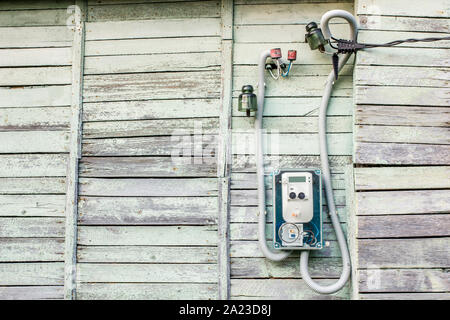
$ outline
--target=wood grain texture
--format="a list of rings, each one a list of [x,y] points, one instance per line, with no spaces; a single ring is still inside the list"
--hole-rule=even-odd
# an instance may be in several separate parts
[[[70,109],[66,107],[55,108],[53,107],[45,107],[41,108],[5,108],[1,109],[0,124],[0,131],[17,131],[40,130],[52,130],[67,131],[70,125]]]
[[[49,262],[64,261],[64,240],[56,238],[2,238],[0,241],[0,262]]]
[[[15,238],[31,238],[35,237],[44,238],[49,237],[53,238],[64,237],[64,218],[48,217],[41,217],[37,218],[27,217],[13,217],[15,218],[2,217],[1,220],[0,233],[0,237]]]
[[[0,155],[0,177],[37,177],[41,176],[52,177],[58,177],[65,176],[67,161],[67,154],[12,154],[4,155]]]
[[[46,216],[55,217],[64,217],[64,211],[65,195],[0,195],[0,216],[7,216],[11,217],[15,216],[26,217],[42,217]]]
[[[0,299],[5,300],[62,300],[64,296],[64,286],[7,286],[5,287],[0,287]]]
[[[64,281],[64,262],[46,262],[42,263],[0,263],[0,286],[62,286]]]

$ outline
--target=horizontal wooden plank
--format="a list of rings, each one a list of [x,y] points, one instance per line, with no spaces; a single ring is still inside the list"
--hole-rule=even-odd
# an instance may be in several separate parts
[[[281,263],[275,262],[265,258],[231,258],[231,278],[234,279],[240,278],[241,279],[274,278],[282,278],[297,279],[301,278],[299,267],[299,262],[298,258],[288,258]],[[339,278],[342,263],[340,258],[311,258],[308,265],[311,277],[316,278]]]
[[[182,134],[186,135],[199,133],[202,134],[217,134],[219,127],[219,118],[195,118],[192,119],[139,120],[98,122],[88,122],[83,124],[83,138],[101,138],[124,137],[153,136],[166,136],[173,132],[179,135]]]
[[[178,100],[156,100],[134,101],[123,101],[95,103],[83,103],[83,122],[96,121],[136,120],[160,119],[169,118],[188,118],[217,117],[219,114],[220,99],[180,99]]]
[[[358,209],[357,215],[373,215],[396,214],[445,213],[450,212],[450,190],[421,190],[419,191],[393,191],[371,192],[360,192],[356,193],[356,201]],[[389,206],[385,205],[389,202]]]
[[[355,168],[355,190],[384,190],[407,189],[429,189],[450,188],[450,167],[442,166],[436,166],[432,167],[389,167],[367,168]]]
[[[167,157],[85,157],[80,161],[79,168],[79,175],[83,177],[106,177],[110,178],[115,177],[212,177],[217,175],[216,163],[213,158],[209,161],[205,161],[200,165],[193,165],[192,163],[184,164],[173,163],[171,158]]]
[[[263,258],[264,256],[259,246],[258,241],[242,241],[234,240],[230,242],[230,258]],[[320,250],[311,250],[310,257],[325,258],[332,258],[341,257],[339,247],[336,241],[329,241],[329,245]],[[294,252],[296,253],[291,254],[292,257],[297,257],[299,260],[299,251]],[[268,241],[268,246],[273,248],[271,241]]]
[[[130,73],[157,72],[202,71],[215,71],[220,69],[220,54],[217,52],[203,52],[199,53],[180,53],[162,54],[156,56],[152,54],[126,55],[103,56],[85,57],[84,75],[95,74]]]
[[[9,1],[0,3],[0,10],[15,10],[38,9],[60,9],[67,8],[73,2],[69,0],[43,0],[38,2],[30,0],[17,0],[15,1]]]
[[[445,35],[439,32],[447,32],[444,30],[449,28],[447,23],[447,27],[443,26],[439,29],[432,30],[440,33],[420,32],[403,32],[395,31],[361,30],[358,34],[358,42],[362,43],[379,44],[387,43],[393,41],[401,39],[421,39],[433,37],[439,38],[441,37],[445,37]],[[398,47],[425,48],[450,48],[450,40],[439,40],[441,41],[429,42],[416,42],[399,44]],[[439,19],[434,19],[429,22],[432,23],[436,22],[439,23]],[[383,29],[386,29],[386,26],[382,26]],[[381,18],[379,17],[369,17],[372,18]],[[416,31],[417,30],[411,29],[411,31]],[[360,18],[360,21],[363,20],[365,19]]]
[[[79,195],[102,196],[212,196],[217,195],[217,179],[213,178],[168,179],[149,178],[137,179],[114,179],[92,178],[79,178]]]
[[[320,105],[321,97],[285,97],[281,98],[269,97],[264,99],[264,105],[263,116],[266,117],[274,116],[278,117],[287,116],[303,116],[307,117],[312,116],[318,116],[318,113]],[[352,116],[352,104],[353,106],[352,98],[348,97],[332,97],[330,100],[327,112],[327,116]],[[232,106],[233,108],[232,112],[233,118],[238,117],[246,117],[245,113],[238,110],[238,98],[233,98]],[[252,117],[248,120],[251,121]]]
[[[18,155],[0,155],[0,177],[34,177],[43,176],[50,177],[65,176],[67,168],[67,154],[20,154]]]
[[[371,143],[357,142],[355,145],[354,163],[365,164],[414,165],[445,165],[450,163],[450,145],[411,144],[397,143]]]
[[[66,190],[66,178],[54,178],[40,177],[38,178],[0,178],[0,194],[15,194],[19,195],[28,194],[64,194]]]
[[[85,46],[85,57],[95,56],[116,55],[157,54],[203,52],[217,52],[221,50],[220,41],[219,37],[212,36],[210,37],[199,37],[185,38],[181,37],[177,38],[134,39],[111,40],[93,41],[86,41]]]
[[[71,83],[71,67],[25,67],[21,68],[0,68],[0,86],[20,86],[43,85],[62,85]]]
[[[359,15],[359,29],[392,31],[403,31],[426,32],[437,32],[448,33],[450,30],[450,26],[446,19],[441,19],[418,17],[387,16],[369,15]]]
[[[214,71],[208,72],[186,72],[164,73],[115,74],[111,75],[89,75],[84,77],[84,88],[83,97],[86,102],[93,102],[123,100],[165,99],[192,98],[219,98],[220,78],[219,73]]]
[[[92,284],[82,283],[77,285],[77,299],[86,300],[92,300],[96,299],[103,300],[125,299],[136,300],[163,299],[198,299],[202,300],[207,299],[217,299],[217,295],[218,289],[216,284],[199,284],[193,283],[185,284],[181,283],[153,284],[133,283],[129,284],[125,283],[105,284]]]
[[[77,282],[100,283],[105,282],[116,283],[168,282],[166,283],[183,282],[210,283],[217,282],[217,266],[209,264],[123,264],[109,264],[79,263],[77,266]]]
[[[6,49],[0,50],[0,66],[3,67],[35,66],[56,66],[71,65],[72,61],[72,52],[71,48],[41,48],[37,49],[33,48],[27,48],[23,49]]]
[[[212,224],[216,223],[217,207],[217,199],[214,197],[182,197],[168,198],[162,197],[158,198],[154,197],[148,198],[131,198],[127,197],[113,198],[89,197],[81,197],[79,201],[78,211],[79,215],[79,223],[86,225],[118,225],[173,224]]]
[[[357,86],[355,89],[355,100],[357,104],[369,104],[392,105],[423,106],[446,106],[450,105],[450,90],[447,88],[412,87],[400,87],[378,86]]]
[[[277,130],[272,130],[265,133],[263,131],[263,149],[266,154],[279,155],[294,155],[298,154],[305,155],[319,155],[319,139],[318,134],[277,134]],[[233,154],[255,154],[255,135],[253,130],[233,130],[233,143],[232,150]],[[352,138],[350,133],[334,133],[327,134],[328,146],[328,151],[330,155],[350,155],[352,151]]]
[[[313,168],[321,166],[319,156],[293,155],[285,155],[281,156],[277,155],[270,156],[265,154],[264,158],[265,172],[270,173],[276,168],[293,168],[297,167],[302,168],[309,167]],[[256,172],[255,157],[251,155],[238,155],[233,157],[232,162],[233,172]],[[346,165],[351,163],[351,156],[328,156],[332,173],[343,173],[343,167]]]
[[[48,286],[52,285],[57,286],[62,286],[64,282],[64,262],[51,262],[49,263],[0,263],[0,286]]]
[[[421,48],[401,48],[390,47],[386,48],[373,48],[363,51],[365,50],[359,52],[356,58],[356,65],[375,65],[404,66],[449,67],[450,63],[449,59],[450,55],[447,49]]]
[[[48,238],[41,238],[37,239],[29,238],[2,238],[0,241],[0,262],[49,262],[64,261],[64,239]]]
[[[236,6],[234,16],[234,22],[236,25],[247,24],[298,24],[300,23],[305,24],[311,21],[318,21],[325,11],[329,10],[329,4],[321,3],[299,3],[281,4],[272,2],[271,4],[261,5],[242,5]],[[353,3],[334,3],[332,8],[353,12]]]
[[[0,98],[1,104],[0,108],[23,107],[39,107],[62,106],[69,106],[71,102],[71,85],[65,85],[63,86],[55,86],[33,87],[24,87],[0,88]]]
[[[56,107],[45,107],[43,108],[5,108],[1,109],[0,124],[0,131],[17,131],[40,130],[67,130],[70,125],[70,108],[66,107],[54,108]]]
[[[403,126],[394,126],[360,125],[355,128],[355,140],[358,142],[383,142],[387,143],[430,144],[450,144],[450,128],[446,127],[435,127]]]
[[[358,227],[357,234],[358,238],[395,238],[449,236],[450,234],[450,214],[428,214],[426,215],[394,215],[360,216],[358,219]]]
[[[429,17],[437,17],[448,18],[450,6],[447,0],[436,0],[425,7],[421,6],[422,1],[418,0],[401,0],[394,3],[388,0],[377,0],[376,5],[370,5],[366,2],[360,1],[355,9],[357,14],[366,14],[392,16],[406,16]]]
[[[176,135],[177,131],[167,132],[168,135],[173,134],[172,136],[141,137],[119,138],[93,139],[84,139],[82,143],[82,152],[84,156],[171,156],[173,164],[180,165],[186,165],[190,164],[197,165],[202,165],[203,162],[214,160],[217,146],[217,136],[211,135],[180,136]],[[197,159],[190,158],[195,155]]]
[[[448,273],[444,270],[440,269],[396,269],[390,270],[378,269],[370,270],[359,270],[359,291],[362,292],[447,292],[449,285]]]
[[[70,18],[71,12],[66,9],[58,9],[54,9],[46,10],[45,9],[37,10],[20,10],[0,11],[0,27],[4,27],[45,26],[66,26],[67,22]]]
[[[448,68],[425,67],[408,67],[404,66],[400,67],[382,66],[358,66],[355,71],[355,76],[354,81],[357,86],[395,86],[418,87],[440,87],[444,88],[449,86],[450,80],[450,73]]]
[[[200,19],[182,19],[166,20],[162,19],[133,21],[119,21],[97,22],[86,22],[86,40],[101,40],[124,39],[151,38],[186,37],[220,36],[220,18],[202,18]],[[191,27],[186,28],[187,24]]]
[[[104,21],[158,19],[203,18],[220,17],[220,7],[218,1],[195,1],[187,3],[180,2],[175,5],[170,3],[136,3],[131,6],[126,4],[120,4],[96,6],[89,6],[88,17],[89,21]]]
[[[30,217],[64,217],[65,207],[65,195],[0,195],[0,216],[6,216],[13,217],[11,216]]]
[[[29,131],[23,132],[17,131],[19,132],[0,132],[0,139],[2,143],[0,147],[0,153],[12,153],[53,152],[68,152],[69,133],[62,131]]]
[[[64,226],[65,220],[64,218],[44,217],[40,218],[28,217],[23,218],[19,217],[10,218],[8,217],[1,217],[0,233],[0,237],[11,238],[27,238],[38,237],[42,238],[51,237],[64,237]]]
[[[365,125],[363,124],[402,126],[423,126],[444,127],[448,127],[450,120],[450,112],[449,108],[443,107],[413,107],[393,106],[361,105],[357,105],[355,112],[355,124]],[[401,114],[405,115],[401,117],[395,116]]]
[[[420,292],[418,293],[366,293],[358,295],[361,300],[450,300],[450,293],[440,293]]]
[[[54,300],[52,299],[62,300],[64,297],[64,288],[61,284],[61,286],[14,286],[0,287],[0,299],[5,300]]]
[[[30,27],[3,27],[2,30],[3,35],[0,41],[0,48],[17,48],[58,47],[69,47],[72,45],[73,31],[65,25],[63,26],[52,26]]]
[[[322,300],[347,299],[349,298],[349,289],[348,285],[341,290],[334,294],[328,295],[320,295],[311,290],[303,280],[299,279],[231,279],[231,285],[230,294],[232,299],[254,299],[263,300],[267,299],[282,300],[309,300],[307,299]],[[335,282],[336,280],[320,279],[316,281],[321,285],[327,285]]]
[[[104,245],[112,246],[119,245],[180,245],[187,246],[202,245],[213,246],[217,244],[217,229],[213,226],[105,226],[79,226],[78,231],[78,244],[95,246]]]
[[[80,246],[77,250],[77,261],[80,263],[183,263],[187,264],[194,263],[200,264],[213,263],[217,263],[217,249],[214,247],[167,247],[145,246]]]
[[[448,245],[450,238],[431,238],[409,239],[358,239],[358,263],[360,268],[442,268],[448,268],[450,265],[448,258]],[[385,250],[389,247],[389,252],[395,252],[395,254],[390,254]]]
[[[263,119],[262,125],[263,129],[270,130],[278,130],[282,133],[313,133],[318,132],[318,117],[273,117],[267,118],[267,117]],[[327,132],[332,133],[341,133],[352,132],[353,124],[352,116],[334,116],[327,118]],[[238,129],[249,130],[254,128],[254,124],[255,118],[251,117],[234,117],[232,120],[232,125],[233,129]]]

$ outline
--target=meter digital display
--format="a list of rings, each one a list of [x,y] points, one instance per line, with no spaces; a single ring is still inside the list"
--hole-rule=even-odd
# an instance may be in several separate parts
[[[304,176],[300,176],[296,177],[289,177],[289,182],[293,183],[300,182],[306,182],[306,177]]]

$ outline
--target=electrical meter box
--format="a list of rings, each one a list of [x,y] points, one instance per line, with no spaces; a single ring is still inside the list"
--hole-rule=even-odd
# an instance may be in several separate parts
[[[273,200],[274,220],[273,224],[274,228],[274,248],[278,249],[295,250],[305,250],[322,249],[323,245],[322,230],[322,198],[321,169],[281,169],[272,172],[273,184]]]

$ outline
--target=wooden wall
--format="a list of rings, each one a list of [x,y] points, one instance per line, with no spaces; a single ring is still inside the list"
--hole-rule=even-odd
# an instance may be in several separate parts
[[[355,210],[357,214],[356,229],[357,237],[355,254],[357,258],[355,280],[356,296],[363,299],[449,299],[450,286],[448,272],[450,265],[449,239],[450,233],[450,140],[449,131],[450,115],[448,107],[450,103],[450,41],[411,43],[392,48],[379,48],[358,53],[354,77],[355,89],[354,157],[355,167]],[[449,20],[450,0],[438,0],[425,3],[418,0],[412,0],[395,2],[380,0],[360,0],[357,7],[361,28],[359,41],[370,43],[381,43],[399,39],[449,36],[450,28]]]

